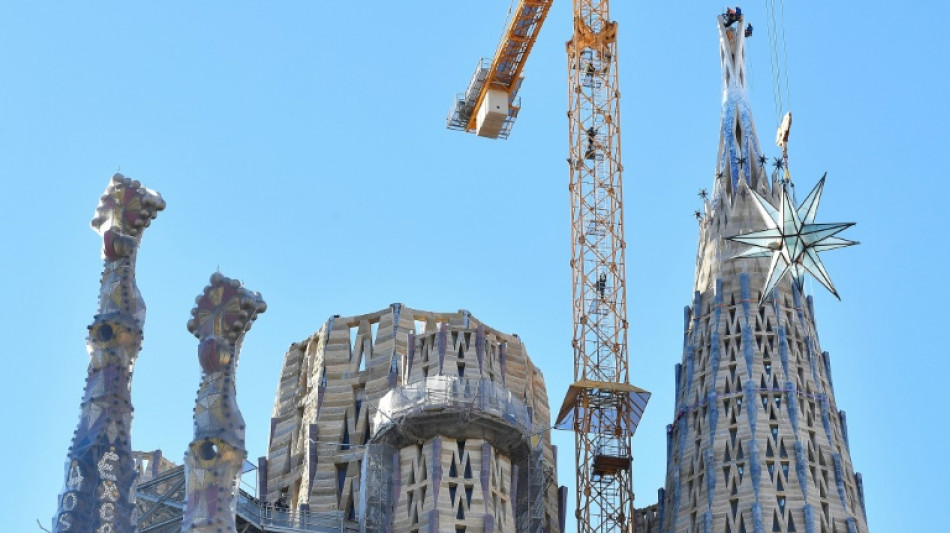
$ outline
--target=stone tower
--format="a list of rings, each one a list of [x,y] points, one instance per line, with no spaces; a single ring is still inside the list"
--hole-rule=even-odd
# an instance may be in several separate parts
[[[236,400],[236,373],[241,346],[245,335],[259,314],[266,310],[266,305],[259,293],[249,291],[237,280],[228,278],[217,272],[211,276],[210,283],[197,299],[187,329],[199,339],[198,352],[202,375],[194,411],[194,437],[185,454],[185,485],[186,493],[182,525],[182,533],[237,533],[235,515],[237,508],[241,474],[247,455],[245,447],[245,423]]]
[[[867,533],[861,477],[852,468],[844,413],[835,402],[829,355],[819,345],[812,299],[801,294],[800,276],[806,270],[813,273],[811,258],[783,263],[778,251],[783,245],[774,228],[765,253],[750,254],[748,245],[729,238],[764,231],[764,216],[792,216],[789,181],[784,159],[777,160],[771,178],[767,175],[766,160],[760,149],[746,94],[745,53],[745,23],[741,15],[724,14],[718,18],[723,80],[722,126],[714,190],[701,214],[693,303],[686,308],[683,362],[676,366],[675,420],[668,428],[666,488],[661,490],[655,514],[640,514],[640,531],[724,533],[766,532]],[[830,241],[813,248],[814,253],[854,243],[830,236]],[[796,215],[813,222],[814,210],[799,207]],[[820,186],[803,202],[817,208]],[[815,267],[818,281],[824,269]],[[779,275],[787,270],[793,277]]]
[[[129,533],[136,531],[135,498],[136,474],[131,442],[132,407],[131,390],[133,369],[142,343],[146,309],[137,285],[135,273],[136,260],[144,230],[166,205],[161,195],[120,174],[115,174],[100,201],[91,225],[102,238],[103,273],[101,279],[98,311],[88,329],[87,346],[90,360],[84,393],[80,408],[80,419],[68,452],[65,483],[53,524],[54,533],[81,532]]]
[[[268,457],[261,462],[259,491],[289,523],[327,521],[359,523],[364,531],[500,533],[522,531],[557,533],[563,528],[562,493],[556,487],[554,450],[550,442],[550,414],[543,376],[530,360],[520,338],[490,329],[465,311],[435,314],[395,304],[378,312],[350,317],[334,316],[309,338],[291,346],[285,357],[272,420]]]

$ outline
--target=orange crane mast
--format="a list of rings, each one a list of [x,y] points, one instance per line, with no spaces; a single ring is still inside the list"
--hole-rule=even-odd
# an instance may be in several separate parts
[[[635,528],[632,470],[632,438],[651,394],[630,384],[627,336],[624,221],[623,216],[619,81],[618,83],[617,24],[609,18],[609,0],[573,0],[574,33],[567,45],[568,65],[570,194],[571,192],[574,382],[569,388],[557,419],[558,428],[574,430],[577,473],[575,514],[579,533],[633,532]]]
[[[630,384],[627,339],[625,254],[620,143],[620,99],[617,56],[617,24],[609,18],[609,0],[573,0],[573,37],[568,41],[569,157],[571,211],[574,383],[569,387],[554,427],[575,431],[577,533],[635,532],[632,469],[632,438],[651,394]],[[517,98],[522,68],[552,1],[520,1],[491,64],[481,61],[466,92],[458,96],[448,122],[449,128],[462,130],[493,138],[507,138],[521,105]]]

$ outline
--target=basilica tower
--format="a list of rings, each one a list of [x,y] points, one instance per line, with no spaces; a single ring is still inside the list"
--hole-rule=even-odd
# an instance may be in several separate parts
[[[844,413],[835,402],[829,355],[819,347],[812,297],[803,294],[801,281],[806,272],[834,293],[833,287],[817,253],[854,244],[836,235],[851,224],[815,224],[823,178],[797,207],[784,156],[770,164],[761,151],[747,98],[745,63],[746,24],[741,14],[729,12],[718,17],[723,83],[722,125],[713,193],[703,196],[693,301],[685,310],[684,357],[676,369],[675,417],[668,429],[666,484],[652,518],[640,517],[641,530],[669,533],[757,533],[762,532],[867,533],[861,477],[852,468]]]

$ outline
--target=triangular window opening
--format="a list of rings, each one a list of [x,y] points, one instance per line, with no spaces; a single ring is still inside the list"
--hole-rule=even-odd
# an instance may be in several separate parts
[[[358,418],[362,411],[363,402],[366,395],[362,389],[359,389],[355,391],[355,396],[354,403],[355,411],[354,415]]]
[[[338,489],[338,498],[342,499],[344,483],[345,483],[347,470],[347,463],[341,463],[336,466],[337,473]]]
[[[348,428],[348,424],[344,422],[343,432],[340,449],[345,451],[350,449],[350,440]]]

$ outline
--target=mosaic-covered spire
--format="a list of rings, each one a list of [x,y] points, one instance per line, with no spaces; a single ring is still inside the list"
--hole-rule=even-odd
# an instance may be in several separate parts
[[[104,260],[98,311],[90,327],[86,346],[91,357],[78,426],[68,453],[65,488],[61,494],[53,526],[55,532],[124,533],[135,531],[135,468],[130,439],[132,417],[131,392],[132,371],[142,342],[146,308],[136,284],[135,262],[143,231],[166,205],[160,195],[119,174],[115,174],[101,199],[91,224],[103,239],[102,255]]]
[[[667,479],[654,515],[658,530],[664,533],[738,533],[742,532],[867,533],[862,485],[852,466],[844,414],[836,405],[829,354],[820,348],[812,298],[805,296],[795,278],[805,270],[825,272],[803,254],[844,246],[849,242],[834,236],[849,224],[814,224],[821,184],[796,209],[790,197],[790,187],[781,167],[766,181],[766,159],[760,151],[746,97],[744,56],[747,23],[737,9],[717,17],[724,76],[723,122],[716,179],[716,193],[710,199],[703,195],[695,286],[691,304],[685,310],[683,361],[676,366],[675,414],[669,427]],[[764,247],[748,253],[750,241]]]
[[[198,358],[203,372],[194,412],[194,438],[185,454],[186,498],[182,527],[182,532],[236,533],[235,516],[240,476],[247,453],[245,446],[245,424],[237,404],[235,380],[239,353],[244,336],[258,315],[266,310],[266,305],[260,294],[243,288],[240,282],[215,273],[192,311],[192,318],[188,323],[188,330],[199,339]]]

